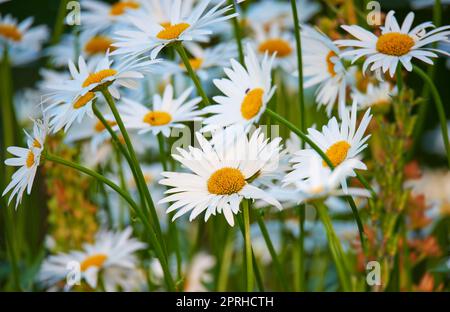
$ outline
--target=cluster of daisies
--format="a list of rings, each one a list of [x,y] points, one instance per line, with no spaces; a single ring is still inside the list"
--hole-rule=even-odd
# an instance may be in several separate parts
[[[19,167],[2,195],[10,193],[9,202],[16,197],[16,208],[25,193],[30,194],[41,156],[45,156],[45,141],[47,136],[64,131],[66,143],[89,141],[84,159],[89,166],[111,159],[111,129],[120,137],[121,132],[112,107],[116,101],[118,112],[139,155],[157,146],[156,137],[163,139],[195,122],[200,125],[195,133],[195,143],[186,149],[178,148],[172,156],[181,166],[180,170],[151,173],[152,181],[159,181],[165,191],[158,200],[158,206],[167,206],[166,213],[174,212],[173,219],[189,213],[189,221],[203,214],[206,222],[212,215],[222,214],[230,226],[234,226],[234,216],[240,212],[240,204],[245,199],[282,209],[286,201],[297,203],[337,196],[371,196],[367,190],[349,186],[347,181],[359,171],[368,169],[362,160],[369,136],[365,134],[371,119],[370,107],[390,102],[396,90],[391,80],[380,81],[386,72],[392,77],[399,67],[411,71],[413,58],[431,64],[437,53],[449,54],[429,45],[449,41],[450,25],[436,28],[429,21],[413,27],[414,13],[409,13],[400,27],[392,11],[387,14],[381,33],[375,34],[357,25],[341,26],[353,38],[334,41],[317,29],[307,24],[308,20],[320,10],[320,6],[310,1],[300,1],[299,9],[301,30],[304,88],[316,87],[315,99],[318,107],[324,105],[330,119],[321,129],[309,128],[306,133],[308,143],[292,138],[283,146],[281,137],[268,138],[258,126],[275,92],[272,75],[280,70],[285,80],[295,80],[299,74],[290,3],[261,1],[242,16],[223,0],[146,0],[120,1],[110,4],[94,0],[82,0],[82,23],[75,33],[65,35],[60,43],[44,50],[53,67],[64,70],[41,70],[42,79],[36,92],[43,100],[32,108],[43,114],[41,119],[35,118],[32,133],[27,133],[27,148],[9,147],[7,151],[16,157],[6,160],[6,165]],[[136,265],[135,252],[145,248],[144,244],[130,238],[131,232],[128,228],[122,233],[101,234],[94,245],[86,245],[81,251],[50,257],[42,268],[42,280],[51,286],[65,278],[67,260],[80,261],[82,276],[90,287],[96,288],[99,269],[105,271],[103,283],[107,291],[118,286],[128,290],[136,286],[134,277],[126,272]],[[0,50],[15,66],[35,60],[48,36],[48,31],[43,27],[31,28],[32,20],[28,19],[20,23],[10,16],[0,16]],[[242,63],[237,61],[238,51],[232,33],[231,18],[239,18],[242,25],[249,25],[249,35],[243,38],[244,53]],[[212,46],[208,44],[214,36],[222,43]],[[213,103],[203,96],[204,90],[212,96]],[[151,189],[159,187],[148,181]],[[100,119],[101,115],[110,129]]]

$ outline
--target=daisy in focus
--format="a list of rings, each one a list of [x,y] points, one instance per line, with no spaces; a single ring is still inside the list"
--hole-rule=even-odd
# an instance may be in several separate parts
[[[359,159],[361,153],[367,146],[367,141],[371,135],[364,136],[366,130],[372,117],[369,108],[365,113],[360,122],[359,126],[356,125],[357,119],[357,104],[355,100],[352,105],[351,112],[347,111],[343,116],[340,126],[334,116],[323,128],[321,132],[312,128],[308,128],[308,137],[324,152],[331,162],[334,167],[340,166],[341,170],[349,176],[355,176],[354,169],[367,170],[366,165]],[[311,167],[311,161],[315,161],[316,157],[321,157],[312,149],[305,149],[297,152],[291,161],[297,164],[294,165],[295,170],[287,175],[285,181],[298,181],[307,178]],[[346,191],[347,187],[346,176],[338,175],[341,179],[342,188]],[[322,159],[322,166],[328,168],[328,164]]]
[[[221,1],[208,10],[211,0],[203,0],[194,6],[188,16],[182,16],[182,11],[181,0],[171,0],[170,19],[162,23],[158,22],[151,18],[152,14],[141,11],[130,14],[130,21],[138,30],[126,30],[117,32],[117,42],[113,44],[117,49],[113,54],[134,56],[149,52],[152,59],[156,58],[160,51],[172,42],[183,41],[206,42],[212,34],[211,26],[224,21],[237,15],[223,15],[232,8],[229,6],[222,7],[226,0]]]
[[[7,166],[21,167],[12,175],[11,181],[1,195],[4,196],[12,190],[8,202],[8,206],[14,197],[16,197],[16,202],[15,209],[22,202],[22,198],[24,193],[30,194],[39,164],[45,141],[48,131],[48,125],[46,119],[43,121],[37,119],[34,123],[32,136],[25,131],[27,139],[27,148],[12,146],[8,147],[7,151],[15,157],[4,160]]]
[[[145,249],[147,245],[132,237],[132,231],[129,227],[121,232],[110,232],[104,231],[98,233],[93,244],[85,244],[82,250],[78,251],[72,251],[68,253],[61,253],[48,257],[44,262],[38,277],[39,281],[48,287],[54,286],[62,281],[65,281],[68,274],[73,263],[78,264],[81,275],[81,280],[94,290],[99,286],[99,278],[102,278],[103,286],[105,291],[118,291],[119,287],[126,291],[136,290],[139,285],[144,282],[143,278],[138,270],[138,260],[135,253],[140,250]],[[66,284],[65,290],[69,290],[75,285],[70,285]]]
[[[245,57],[245,67],[233,59],[231,61],[231,68],[225,68],[224,71],[228,78],[216,79],[213,81],[215,85],[224,95],[212,97],[217,104],[206,106],[203,111],[213,114],[209,117],[205,118],[204,122],[205,126],[200,130],[203,132],[214,130],[229,126],[238,126],[248,130],[250,126],[258,122],[266,108],[267,104],[274,94],[275,88],[272,84],[271,73],[274,56],[270,57],[266,53],[262,61],[259,62],[255,53],[251,47],[247,44],[247,53]]]
[[[412,71],[412,66],[411,59],[416,58],[428,64],[433,65],[431,58],[439,57],[436,53],[440,53],[449,56],[449,54],[443,50],[425,47],[436,42],[445,42],[449,40],[450,30],[450,26],[444,26],[436,28],[430,31],[426,30],[436,27],[430,22],[424,22],[415,27],[411,28],[414,18],[414,12],[408,14],[400,27],[394,15],[395,11],[391,11],[387,14],[384,27],[381,27],[381,35],[377,36],[357,25],[345,25],[341,27],[357,39],[349,40],[337,40],[335,43],[343,47],[352,47],[353,49],[343,52],[341,56],[353,56],[352,62],[354,62],[363,56],[367,57],[363,65],[363,73],[368,68],[372,71],[380,70],[384,73],[388,72],[392,78],[400,62],[407,71]]]
[[[201,98],[197,97],[190,100],[188,99],[194,89],[191,87],[184,91],[178,98],[174,98],[174,91],[172,85],[168,84],[165,89],[162,97],[158,94],[154,94],[151,108],[147,107],[142,104],[130,99],[123,99],[123,105],[119,105],[119,110],[122,115],[125,125],[129,129],[136,129],[140,135],[151,131],[155,135],[162,133],[164,136],[169,137],[171,128],[184,128],[183,122],[201,120],[201,111],[197,110],[197,106],[201,102]]]
[[[222,213],[230,226],[234,226],[234,215],[239,213],[239,205],[244,198],[253,200],[260,199],[281,210],[281,206],[278,201],[257,187],[253,185],[253,180],[260,175],[268,174],[276,169],[276,164],[281,149],[280,144],[281,138],[274,139],[270,142],[264,138],[264,134],[257,130],[249,137],[244,133],[234,139],[232,145],[225,140],[211,140],[217,142],[214,146],[204,138],[200,133],[196,133],[196,137],[200,145],[200,148],[190,146],[188,151],[178,149],[179,154],[172,157],[193,173],[167,172],[161,173],[165,178],[158,182],[171,188],[165,193],[170,194],[158,203],[172,202],[166,213],[177,211],[173,217],[173,221],[184,214],[190,212],[189,221],[194,220],[200,213],[205,212],[205,223],[211,215]]]
[[[81,55],[78,59],[78,70],[71,60],[68,65],[72,79],[64,81],[58,84],[47,85],[47,89],[54,92],[48,94],[46,101],[52,102],[46,109],[51,119],[50,125],[55,133],[64,127],[65,132],[75,121],[81,122],[85,115],[93,116],[92,107],[92,103],[96,96],[96,92],[105,87],[113,97],[120,98],[120,93],[118,87],[132,88],[137,88],[138,84],[136,80],[144,77],[141,71],[148,71],[150,66],[158,62],[158,60],[145,61],[138,59],[121,63],[114,65],[108,54],[96,64],[87,63]]]
[[[344,66],[341,58],[341,54],[337,46],[325,35],[310,27],[302,26],[302,37],[303,49],[302,47],[303,74],[305,79],[304,84],[305,89],[315,86],[319,86],[316,92],[316,100],[319,106],[326,105],[326,111],[329,117],[337,101],[338,109],[340,115],[344,112],[346,100],[346,91],[348,84],[347,72]]]
[[[9,58],[13,65],[22,65],[36,60],[39,56],[43,45],[49,36],[49,32],[46,26],[31,27],[33,20],[32,16],[19,23],[15,18],[10,15],[2,16],[0,13],[0,60],[4,57],[4,50],[6,46]]]

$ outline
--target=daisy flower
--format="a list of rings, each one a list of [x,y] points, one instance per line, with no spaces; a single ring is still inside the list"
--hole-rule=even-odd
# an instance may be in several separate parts
[[[114,51],[115,48],[112,46],[113,40],[109,35],[91,35],[83,31],[77,39],[74,35],[65,35],[57,45],[52,46],[47,49],[45,54],[48,56],[52,64],[57,67],[62,67],[67,65],[67,61],[70,60],[76,63],[77,55],[76,46],[79,45],[80,55],[86,60],[91,61],[93,58],[97,62],[106,55],[107,51]]]
[[[216,263],[216,259],[212,256],[206,253],[200,252],[194,256],[191,262],[188,267],[186,274],[184,286],[184,291],[189,292],[204,292],[208,291],[204,284],[213,282],[213,276],[210,271],[213,269]]]
[[[206,9],[212,0],[203,0],[194,6],[188,16],[182,16],[181,7],[181,0],[171,0],[170,19],[163,23],[158,22],[152,19],[150,15],[144,11],[135,12],[131,14],[130,21],[138,30],[126,30],[117,32],[117,42],[112,45],[118,48],[113,54],[123,54],[135,56],[149,51],[152,59],[156,58],[159,52],[166,46],[171,43],[179,41],[207,41],[212,32],[210,29],[212,25],[226,20],[237,15],[234,14],[224,16],[225,13],[231,9],[231,6],[222,7],[225,0],[221,1],[210,9]]]
[[[310,27],[302,26],[303,59],[303,74],[305,79],[303,87],[307,88],[318,85],[316,93],[316,100],[320,106],[325,105],[329,117],[337,100],[340,115],[344,111],[346,98],[346,90],[348,77],[340,55],[340,52],[336,45],[325,35]]]
[[[215,85],[224,95],[212,97],[217,104],[205,107],[204,111],[213,115],[204,120],[205,125],[201,131],[205,132],[233,125],[248,129],[253,124],[258,122],[275,90],[275,86],[272,86],[271,72],[274,56],[270,57],[266,53],[261,63],[259,62],[253,49],[248,45],[245,60],[245,68],[239,63],[233,59],[231,61],[231,68],[225,68],[224,70],[228,78],[216,79],[213,81]]]
[[[382,108],[388,105],[392,102],[392,96],[395,96],[397,93],[397,89],[392,86],[390,82],[383,81],[378,84],[374,84],[369,82],[364,93],[359,90],[355,90],[352,96],[358,104],[359,109],[365,109],[371,107],[378,108]]]
[[[74,263],[78,264],[81,280],[87,283],[94,291],[98,285],[98,279],[101,277],[106,291],[117,291],[119,287],[126,291],[131,291],[136,289],[136,274],[138,273],[136,251],[146,248],[145,244],[131,237],[132,232],[131,228],[127,228],[121,232],[98,232],[94,244],[85,244],[82,250],[53,255],[46,259],[42,265],[38,278],[40,282],[49,287],[65,280],[70,271],[70,265]],[[65,289],[68,290],[75,285],[66,285]]]
[[[87,64],[82,56],[79,57],[78,64],[78,70],[72,61],[69,61],[69,68],[72,79],[64,81],[61,83],[48,86],[53,92],[48,95],[46,100],[53,103],[46,108],[51,118],[50,125],[55,133],[64,127],[65,132],[75,121],[80,122],[86,114],[93,117],[92,106],[92,102],[96,97],[96,91],[103,87],[107,87],[112,96],[116,98],[120,98],[119,86],[130,88],[137,88],[139,84],[134,80],[144,77],[140,71],[144,71],[144,67],[147,67],[159,61],[158,60],[146,61],[139,59],[128,61],[114,65],[108,54],[95,64]]]
[[[296,49],[295,40],[291,32],[286,31],[282,31],[281,27],[277,24],[272,24],[267,31],[261,24],[254,23],[252,26],[255,36],[255,41],[257,48],[257,52],[261,55],[267,53],[270,55],[275,55],[274,62],[274,66],[279,66],[289,73],[293,73],[296,69]]]
[[[278,24],[282,26],[291,28],[293,27],[292,10],[291,5],[289,1],[283,1],[263,0],[252,4],[249,8],[247,15],[245,19],[251,24],[262,24],[265,28],[269,28],[273,24]],[[309,0],[299,0],[297,3],[298,14],[300,22],[306,22],[313,16],[320,11],[321,6],[316,2]]]
[[[32,136],[25,131],[27,139],[27,148],[12,146],[7,148],[7,151],[15,157],[4,160],[7,166],[21,167],[12,175],[11,181],[3,192],[2,197],[12,190],[9,198],[8,205],[9,205],[14,197],[16,197],[16,209],[21,202],[25,190],[29,196],[31,192],[37,169],[40,163],[40,159],[44,146],[45,139],[48,131],[48,125],[45,117],[43,121],[37,119],[34,123]]]
[[[381,27],[381,35],[377,36],[357,25],[345,25],[341,27],[354,36],[357,40],[337,40],[336,44],[345,47],[353,47],[354,49],[343,52],[341,56],[353,56],[353,62],[363,56],[367,57],[363,65],[363,73],[370,66],[371,71],[382,70],[383,74],[389,71],[390,76],[393,77],[399,62],[404,66],[407,71],[412,71],[412,58],[416,58],[428,64],[434,64],[430,58],[439,56],[435,53],[449,54],[442,50],[424,47],[432,43],[449,41],[448,40],[450,26],[442,26],[427,32],[427,28],[434,28],[433,22],[424,22],[413,28],[411,28],[414,18],[414,13],[410,12],[406,17],[401,27],[399,25],[394,15],[395,11],[391,11],[387,14],[384,27]]]
[[[34,61],[39,57],[42,46],[49,36],[49,32],[46,26],[31,27],[34,18],[30,17],[19,23],[17,20],[10,15],[2,16],[0,13],[0,60],[3,58],[5,46],[8,51],[8,55],[13,65],[22,65]]]
[[[167,192],[168,196],[163,199],[158,203],[173,202],[166,213],[178,210],[174,215],[173,220],[190,211],[190,221],[196,218],[200,213],[205,212],[205,223],[211,215],[222,213],[230,226],[234,226],[234,214],[239,213],[239,205],[243,198],[252,199],[261,199],[278,208],[282,208],[278,201],[257,187],[253,185],[253,179],[260,175],[267,174],[274,170],[274,163],[278,158],[281,138],[277,138],[269,143],[258,129],[248,138],[245,133],[238,137],[230,144],[225,144],[225,140],[221,141],[217,140],[218,144],[212,145],[197,131],[196,136],[201,148],[190,146],[188,151],[178,148],[179,155],[174,153],[173,157],[193,173],[165,172],[161,174],[165,177],[159,183],[171,187]]]
[[[367,147],[366,143],[370,135],[364,137],[365,132],[372,117],[369,108],[364,114],[358,127],[356,126],[357,112],[357,103],[354,101],[350,112],[346,111],[342,118],[340,126],[334,116],[323,128],[321,132],[312,128],[308,128],[308,137],[327,155],[334,167],[340,166],[345,173],[351,172],[351,176],[355,176],[354,169],[364,170],[368,168],[360,159],[360,153]],[[311,161],[320,156],[312,149],[305,149],[297,152],[291,161],[297,164],[293,167],[298,169],[287,175],[287,181],[292,178],[300,180],[305,178],[311,166]],[[345,192],[347,187],[345,178],[342,178],[342,186]],[[322,161],[322,166],[328,168],[327,162]],[[336,176],[342,177],[340,174]]]
[[[197,110],[197,104],[201,102],[201,98],[197,97],[187,101],[194,88],[191,87],[184,91],[178,98],[174,98],[174,91],[172,85],[168,84],[165,89],[162,97],[158,94],[154,94],[152,107],[150,108],[130,99],[123,99],[123,105],[119,105],[119,110],[123,118],[125,125],[128,129],[136,129],[140,135],[151,131],[155,136],[161,132],[164,136],[169,137],[171,128],[184,128],[183,122],[201,120],[201,111]]]
[[[298,203],[314,199],[322,198],[326,198],[330,196],[344,196],[349,195],[353,196],[370,197],[370,192],[364,189],[358,188],[347,187],[345,182],[345,188],[340,187],[347,178],[354,175],[354,169],[357,168],[361,169],[360,165],[360,161],[354,158],[348,160],[337,166],[332,170],[328,167],[323,165],[323,161],[318,155],[314,155],[309,158],[307,167],[299,163],[294,166],[294,170],[285,177],[284,181],[285,185],[293,184],[299,192]],[[297,158],[292,158],[294,162],[298,160]]]
[[[82,12],[81,11],[83,21],[81,25],[83,32],[93,35],[101,33],[111,33],[120,26],[122,28],[128,26],[129,23],[127,14],[132,11],[135,11],[141,8],[143,0],[119,0],[111,4],[95,0],[82,0],[81,4]]]

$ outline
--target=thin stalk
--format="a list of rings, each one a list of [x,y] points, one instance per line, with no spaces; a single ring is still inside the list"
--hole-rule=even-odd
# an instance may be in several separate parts
[[[397,83],[398,93],[400,97],[402,96],[403,88],[404,83],[403,80],[402,72],[400,64],[399,63],[396,69],[396,73]]]
[[[209,100],[202,86],[198,77],[192,67],[189,61],[189,59],[185,50],[181,42],[178,42],[173,45],[180,56],[187,70],[189,75],[194,83],[195,86],[197,90],[197,92],[202,99],[202,105],[199,106],[203,107],[209,105]]]
[[[411,150],[409,157],[412,155],[417,148],[417,144],[414,143],[418,141],[423,131],[425,122],[428,111],[429,105],[428,107],[430,89],[428,85],[425,85],[422,91],[421,97],[423,100],[422,105],[420,105],[414,130],[414,134],[413,147]],[[441,26],[442,20],[442,13],[441,0],[435,0],[433,8],[433,24],[437,27]],[[429,77],[433,81],[435,74],[436,70],[436,66],[430,66],[427,71]],[[437,44],[436,42],[432,44],[432,48],[436,48]]]
[[[272,258],[272,260],[274,264],[283,289],[285,291],[289,291],[288,287],[287,286],[287,279],[285,275],[277,255],[266,226],[263,219],[262,215],[258,212],[257,215],[257,221],[264,239],[267,247]]]
[[[229,271],[231,264],[232,257],[233,253],[233,243],[234,233],[231,229],[226,231],[225,236],[225,244],[223,253],[221,259],[218,278],[217,285],[217,291],[222,292],[226,291],[227,287],[228,277],[230,272]]]
[[[328,214],[327,209],[322,202],[317,202],[316,206],[319,217],[323,224],[327,234],[328,242],[331,254],[335,263],[338,274],[342,287],[344,291],[351,291],[351,283],[349,273],[346,268],[344,259],[345,255],[339,240],[333,228],[331,220]]]
[[[297,135],[305,142],[309,144],[321,157],[327,164],[331,169],[335,169],[333,165],[327,156],[308,136],[287,120],[281,116],[274,112],[267,107],[265,112],[273,118],[286,126]],[[351,196],[346,196],[348,202],[352,210],[352,212],[357,223],[360,238],[363,249],[366,251],[365,237],[364,230],[360,216],[355,203]],[[359,181],[371,192],[372,198],[376,198],[376,193],[359,173],[356,172],[356,175]]]
[[[1,133],[3,134],[2,143],[3,149],[0,156],[1,164],[4,169],[0,173],[4,180],[0,182],[1,186],[6,186],[10,177],[11,177],[13,168],[8,166],[3,166],[3,161],[8,157],[7,152],[7,148],[14,145],[15,139],[14,133],[18,133],[15,130],[15,118],[13,106],[11,99],[12,95],[11,90],[11,76],[8,49],[7,45],[5,45],[1,63],[0,64],[0,93],[1,97],[0,106],[2,130]],[[10,262],[11,262],[13,286],[15,290],[20,290],[20,272],[18,264],[17,249],[16,239],[18,235],[16,235],[16,220],[12,210],[7,207],[6,200],[4,200],[5,204],[5,229],[6,247]]]
[[[242,41],[242,36],[240,27],[239,23],[239,19],[238,16],[237,16],[232,19],[234,34],[234,35],[238,49],[239,57],[239,62],[244,65],[244,57]],[[231,13],[233,14],[237,13],[237,5],[235,0],[229,0],[228,3],[233,6],[232,7]]]
[[[448,133],[447,122],[445,114],[445,110],[440,96],[438,91],[434,83],[430,77],[423,70],[416,66],[413,66],[413,71],[420,76],[423,80],[428,86],[430,90],[434,100],[439,119],[445,148],[447,156],[448,165],[450,168],[450,146]]]
[[[106,129],[110,135],[112,139],[112,141],[116,147],[126,159],[128,163],[132,173],[135,181],[138,181],[138,176],[134,167],[130,156],[127,150],[120,140],[116,133],[94,103],[92,107],[94,114],[100,121]],[[145,192],[140,184],[136,182],[137,188],[140,195],[142,207],[147,207],[146,200]],[[145,212],[148,213],[147,209]]]
[[[305,230],[304,226],[305,216],[305,206],[306,205],[302,204],[299,207],[299,237],[298,241],[299,253],[298,279],[299,283],[299,291],[305,291],[306,287],[305,278],[305,257],[304,244]]]
[[[140,184],[149,207],[151,216],[152,222],[156,230],[156,232],[165,252],[167,251],[164,241],[160,225],[155,206],[150,193],[146,184],[145,179],[140,166],[130,138],[112,97],[107,88],[103,88],[101,91],[112,112],[123,137],[129,153],[131,161],[131,164],[134,168],[135,172],[137,176],[137,184]]]
[[[53,32],[51,40],[51,45],[54,45],[58,43],[63,32],[64,28],[64,18],[66,17],[67,7],[69,0],[61,0],[58,10],[58,11],[55,23],[53,28]]]
[[[244,227],[245,257],[246,261],[246,288],[247,292],[252,292],[253,290],[254,278],[253,273],[253,265],[252,252],[250,232],[250,219],[249,202],[245,198],[242,202],[243,213]]]
[[[168,171],[167,164],[166,154],[164,148],[164,138],[161,132],[157,136],[159,148],[160,157],[160,161],[162,165],[164,171]]]
[[[302,49],[301,43],[300,28],[297,7],[296,0],[291,0],[291,6],[293,15],[294,23],[294,31],[296,42],[297,55],[298,75],[298,89],[299,97],[300,119],[300,129],[305,132],[306,129],[305,110],[304,101],[303,78],[302,54],[301,47]]]
[[[139,207],[127,192],[123,190],[113,182],[100,174],[88,168],[82,166],[78,164],[48,153],[44,153],[43,156],[44,159],[64,166],[72,168],[92,177],[105,184],[111,188],[121,196],[130,206],[141,220],[150,235],[151,244],[152,244],[159,259],[163,270],[166,283],[169,290],[174,291],[175,289],[168,265],[164,253],[160,244],[159,244],[157,236],[153,228]]]

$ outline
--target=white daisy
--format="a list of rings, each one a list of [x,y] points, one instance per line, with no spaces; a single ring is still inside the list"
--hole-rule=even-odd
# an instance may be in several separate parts
[[[247,128],[253,124],[258,122],[275,90],[275,86],[272,87],[271,70],[274,56],[270,57],[266,53],[261,63],[259,62],[253,49],[248,44],[245,59],[245,68],[232,58],[231,62],[231,68],[225,68],[224,70],[228,78],[216,79],[213,81],[216,86],[224,95],[222,96],[216,96],[212,99],[218,104],[206,106],[204,111],[213,115],[204,120],[205,125],[201,131],[205,132],[218,129],[232,125]]]
[[[192,260],[188,267],[186,274],[184,286],[184,291],[189,292],[204,292],[208,291],[204,284],[213,282],[213,276],[210,271],[214,268],[216,261],[214,257],[208,254],[202,252],[195,255]]]
[[[192,87],[184,91],[178,98],[174,98],[174,91],[172,85],[168,84],[165,89],[162,97],[158,94],[154,94],[152,107],[150,108],[130,99],[123,99],[123,105],[118,106],[126,127],[129,129],[137,129],[139,134],[142,134],[151,131],[155,136],[161,132],[164,136],[169,137],[172,128],[182,128],[186,126],[181,123],[189,121],[201,120],[201,111],[197,110],[197,104],[201,102],[201,98],[197,97],[190,100],[187,99],[193,91]]]
[[[212,32],[210,28],[215,24],[226,20],[235,16],[234,14],[225,16],[223,15],[232,8],[229,6],[222,7],[225,1],[223,0],[213,7],[207,10],[211,0],[203,0],[194,7],[188,16],[182,16],[181,7],[181,0],[171,0],[170,19],[163,24],[151,19],[151,14],[141,11],[131,13],[130,21],[138,30],[117,31],[117,42],[112,45],[118,48],[113,54],[125,54],[135,56],[150,51],[151,58],[154,59],[163,48],[169,44],[178,41],[207,41]]]
[[[289,73],[293,73],[296,69],[297,59],[295,40],[292,33],[288,31],[283,31],[279,24],[272,24],[267,31],[261,24],[255,23],[251,25],[255,35],[255,42],[257,47],[257,51],[260,55],[264,55],[266,52],[270,55],[275,54],[274,63],[274,67],[280,66],[284,70]]]
[[[135,11],[141,8],[143,0],[119,0],[111,4],[95,0],[82,0],[81,4],[82,12],[81,11],[82,21],[81,26],[84,32],[92,36],[101,33],[111,34],[116,29],[126,27],[129,23],[127,14],[132,11]]]
[[[106,55],[107,51],[114,51],[114,47],[112,47],[113,40],[110,36],[104,35],[93,35],[83,32],[78,38],[71,34],[64,36],[58,44],[50,47],[46,50],[46,54],[53,65],[57,67],[62,67],[67,65],[67,61],[70,60],[76,63],[77,55],[77,49],[82,57],[88,61],[94,60],[94,62],[97,62]]]
[[[354,49],[344,52],[341,55],[353,56],[353,62],[363,56],[367,56],[363,66],[363,73],[370,66],[370,71],[382,70],[383,74],[388,71],[392,78],[400,61],[407,71],[412,71],[412,58],[416,58],[430,64],[434,64],[430,58],[439,56],[435,52],[450,55],[442,50],[424,47],[435,42],[444,42],[449,40],[450,30],[450,26],[443,26],[427,32],[427,28],[434,28],[433,22],[424,22],[411,29],[414,18],[414,13],[410,12],[406,17],[401,27],[394,16],[395,12],[391,11],[386,15],[385,26],[381,28],[382,31],[380,37],[356,25],[349,26],[345,25],[341,27],[354,36],[358,40],[337,40],[336,44],[345,47],[353,47]]]
[[[380,108],[380,109],[388,105],[392,102],[392,96],[395,96],[397,93],[397,89],[393,87],[391,83],[386,81],[382,81],[376,85],[370,82],[368,84],[365,92],[361,92],[361,91],[357,89],[353,92],[352,96],[356,101],[358,103],[359,109],[365,109],[371,107],[375,109]]]
[[[106,291],[118,291],[119,287],[126,291],[136,290],[136,284],[143,281],[138,270],[138,260],[135,254],[137,251],[146,248],[145,244],[131,237],[132,232],[131,228],[127,228],[121,232],[98,232],[94,244],[84,244],[82,251],[72,251],[68,253],[61,253],[48,257],[43,263],[38,276],[39,281],[49,288],[62,281],[65,281],[71,269],[71,264],[78,264],[81,276],[81,281],[86,282],[93,290],[97,289],[99,276],[101,278]],[[65,289],[69,290],[75,285],[66,285]]]
[[[355,188],[345,186],[342,190],[340,187],[347,178],[354,175],[354,169],[357,168],[361,169],[359,161],[355,158],[349,159],[337,166],[332,170],[328,167],[323,165],[323,160],[317,155],[311,155],[308,161],[308,166],[305,166],[301,163],[294,165],[294,169],[291,173],[287,175],[284,181],[286,185],[293,184],[299,192],[298,203],[318,198],[326,198],[330,196],[347,196],[345,195],[369,197],[371,193],[365,189]],[[294,157],[292,161],[296,161],[299,159]]]
[[[337,100],[340,115],[344,111],[346,99],[346,90],[348,83],[348,77],[340,55],[340,51],[332,41],[325,35],[310,27],[302,26],[302,47],[303,74],[305,79],[303,87],[307,88],[318,85],[316,93],[316,100],[320,106],[325,104],[327,113],[330,117],[333,108]]]
[[[39,26],[31,28],[33,21],[32,17],[26,19],[20,23],[10,15],[0,16],[0,60],[3,58],[5,46],[8,50],[8,56],[13,65],[22,65],[35,60],[39,57],[42,46],[49,36],[49,32],[46,26]]]
[[[292,28],[294,26],[292,16],[292,9],[289,1],[283,1],[263,0],[252,4],[249,8],[246,18],[250,24],[258,23],[259,24],[263,24],[265,28],[269,28],[273,24],[278,24],[284,27],[288,27]],[[298,16],[301,23],[307,21],[320,10],[321,6],[316,2],[309,0],[299,0],[297,3]]]
[[[12,146],[7,148],[8,152],[17,157],[6,159],[5,164],[9,166],[20,167],[12,176],[11,181],[3,192],[2,196],[5,196],[8,192],[12,190],[9,198],[8,205],[11,203],[12,199],[16,196],[16,208],[21,203],[24,192],[26,191],[28,195],[31,193],[32,188],[37,169],[40,163],[40,159],[44,146],[45,139],[48,131],[48,125],[45,118],[44,121],[36,120],[33,127],[33,134],[31,135],[26,132],[28,148]]]
[[[120,93],[117,86],[122,86],[128,88],[137,88],[139,84],[134,80],[144,77],[140,71],[150,70],[147,68],[159,60],[145,61],[139,59],[128,61],[114,66],[107,53],[95,66],[88,66],[82,56],[79,57],[78,64],[78,70],[72,61],[69,61],[69,68],[72,79],[46,87],[54,92],[49,94],[46,100],[52,103],[46,108],[51,118],[50,125],[55,133],[64,127],[65,132],[75,121],[80,122],[86,114],[93,117],[92,106],[92,102],[96,97],[96,92],[101,87],[106,86],[111,94],[116,98],[120,98]]]
[[[334,167],[340,166],[345,173],[351,172],[350,176],[355,176],[354,169],[364,170],[368,168],[360,159],[360,154],[367,146],[366,142],[371,135],[363,136],[372,117],[369,108],[364,114],[358,127],[356,126],[357,112],[357,103],[354,101],[350,112],[346,111],[342,118],[342,123],[339,125],[335,116],[323,127],[321,132],[312,128],[308,128],[308,137],[327,155]],[[315,161],[316,157],[321,157],[312,149],[305,149],[297,152],[295,157],[291,161],[297,163],[294,167],[296,170],[286,176],[287,181],[305,179],[311,165],[311,161]],[[345,192],[347,186],[346,179],[342,178],[342,186]],[[322,160],[322,166],[328,168],[326,162]],[[341,175],[336,176],[341,177]]]
[[[166,213],[178,210],[174,216],[173,220],[190,211],[190,222],[205,210],[205,221],[217,213],[223,213],[228,223],[233,227],[234,219],[233,214],[239,213],[239,205],[243,198],[252,199],[261,199],[281,209],[280,203],[260,189],[253,185],[253,179],[259,175],[267,174],[274,170],[274,164],[277,160],[280,149],[280,138],[273,140],[269,143],[258,129],[249,139],[246,134],[239,136],[230,144],[216,140],[218,143],[213,146],[199,132],[195,134],[201,148],[189,146],[189,151],[178,149],[179,155],[171,155],[193,173],[166,172],[162,174],[165,178],[159,183],[171,187],[166,193],[170,194],[159,203],[173,202]]]

